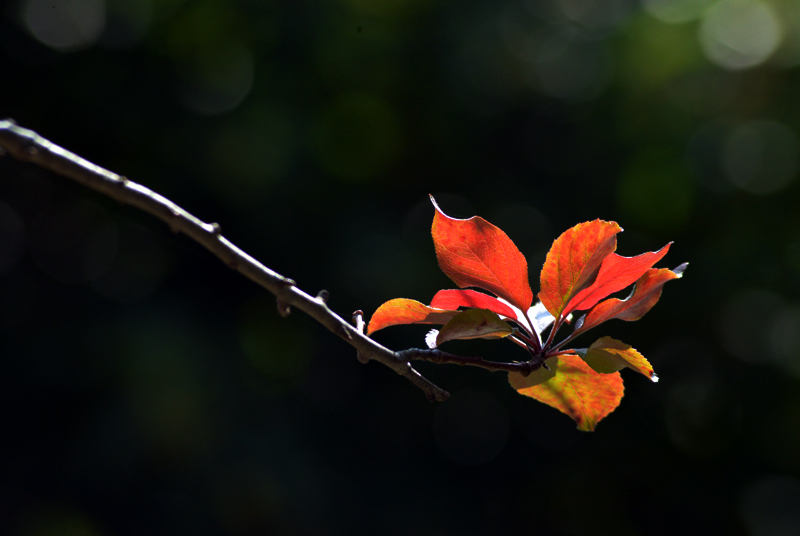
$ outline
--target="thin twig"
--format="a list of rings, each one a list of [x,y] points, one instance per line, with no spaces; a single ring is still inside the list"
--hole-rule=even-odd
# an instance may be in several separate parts
[[[295,286],[295,282],[266,267],[224,238],[218,224],[203,222],[171,201],[143,186],[98,166],[50,142],[30,130],[17,126],[13,120],[0,120],[0,148],[17,159],[37,165],[106,195],[122,203],[131,205],[164,221],[175,232],[182,232],[222,260],[226,265],[244,275],[276,296],[280,315],[287,316],[293,306],[303,311],[354,347],[362,359],[378,361],[408,379],[425,393],[429,400],[443,401],[450,397],[448,393],[420,375],[400,353],[389,350],[368,337],[326,306],[327,292],[313,297]]]
[[[494,372],[498,371],[517,372],[525,376],[537,370],[542,366],[543,362],[531,361],[510,363],[489,361],[479,357],[468,357],[455,355],[436,349],[409,349],[396,353],[409,360],[421,360],[431,362],[437,364],[455,364],[463,366],[473,366],[482,368]]]

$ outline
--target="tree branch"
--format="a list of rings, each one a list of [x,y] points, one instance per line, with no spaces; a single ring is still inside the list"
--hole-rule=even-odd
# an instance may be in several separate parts
[[[0,121],[0,154],[5,152],[22,161],[29,162],[75,181],[125,204],[129,204],[162,220],[175,232],[182,232],[214,254],[227,265],[277,296],[279,314],[287,317],[292,307],[300,309],[355,348],[361,361],[376,360],[408,379],[425,393],[429,400],[444,401],[450,394],[430,382],[413,369],[402,353],[389,350],[363,334],[363,327],[356,328],[326,306],[327,291],[314,298],[297,287],[295,282],[266,267],[224,238],[217,223],[205,223],[166,198],[133,181],[102,168],[46,140],[30,130],[19,127],[10,119]]]

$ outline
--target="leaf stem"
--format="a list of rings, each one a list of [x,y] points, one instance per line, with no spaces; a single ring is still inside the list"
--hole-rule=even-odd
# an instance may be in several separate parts
[[[549,349],[552,342],[556,333],[560,328],[563,323],[563,316],[559,314],[559,318],[554,321],[550,331],[547,339],[542,348],[542,351],[545,352]]]
[[[542,345],[540,337],[535,328],[535,324],[531,319],[529,315],[530,308],[522,314],[529,324],[532,334],[532,345],[537,354],[542,352]]]

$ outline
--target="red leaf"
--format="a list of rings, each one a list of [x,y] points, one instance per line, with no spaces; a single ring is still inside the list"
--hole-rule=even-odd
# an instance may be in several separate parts
[[[542,368],[526,377],[518,373],[509,373],[509,382],[519,393],[549,405],[565,413],[576,421],[579,430],[588,431],[594,430],[598,422],[612,412],[619,404],[624,393],[624,389],[621,377],[618,372],[603,374],[593,371],[579,356],[572,354],[567,354],[548,359],[547,363],[552,372]]]
[[[514,310],[506,304],[491,296],[471,290],[441,290],[436,294],[431,302],[431,307],[441,309],[452,310],[456,310],[460,307],[468,307],[482,309],[487,309],[500,315],[513,319],[518,319]]]
[[[459,311],[449,311],[432,308],[414,300],[399,298],[388,301],[381,305],[371,317],[367,330],[367,335],[389,326],[407,324],[447,324]]]
[[[432,235],[439,265],[443,272],[460,287],[477,287],[487,290],[504,299],[524,311],[530,307],[533,298],[528,279],[527,263],[525,258],[506,234],[496,226],[477,216],[467,219],[455,219],[444,214],[430,196],[436,210],[432,227]]]
[[[624,257],[613,253],[605,258],[602,263],[594,283],[590,286],[577,293],[564,310],[563,314],[568,314],[574,310],[588,310],[600,301],[613,293],[623,289],[634,283],[638,279],[667,253],[671,244],[669,243],[659,251],[646,253],[633,257]]]
[[[572,337],[577,335],[608,320],[616,318],[628,321],[638,320],[656,304],[660,297],[663,285],[668,281],[682,277],[686,263],[673,270],[665,269],[650,269],[636,282],[634,290],[630,296],[624,300],[614,298],[603,301],[594,306],[583,318],[579,319]]]
[[[555,240],[547,255],[540,277],[541,290],[539,294],[539,298],[551,314],[558,319],[564,312],[567,305],[576,294],[593,283],[604,259],[616,250],[616,234],[622,230],[616,222],[608,222],[599,220],[578,224],[565,232]]]

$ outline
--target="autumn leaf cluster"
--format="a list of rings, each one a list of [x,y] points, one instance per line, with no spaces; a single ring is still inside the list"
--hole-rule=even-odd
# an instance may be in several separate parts
[[[439,290],[428,305],[403,297],[382,304],[371,317],[367,330],[369,335],[388,326],[403,324],[441,324],[441,329],[431,331],[426,338],[427,346],[434,348],[449,340],[480,338],[506,338],[524,348],[530,358],[520,370],[509,372],[509,383],[518,392],[558,409],[573,418],[581,430],[591,430],[620,404],[624,389],[619,370],[628,367],[657,382],[651,364],[631,346],[609,337],[602,337],[586,348],[564,349],[575,337],[610,319],[638,320],[657,303],[665,282],[682,277],[686,263],[673,270],[652,267],[669,251],[670,243],[657,251],[630,257],[616,255],[616,236],[622,229],[617,223],[597,220],[578,224],[560,235],[550,248],[540,275],[540,289],[536,303],[529,283],[527,261],[513,242],[502,230],[478,216],[467,219],[452,218],[444,214],[431,197],[435,210],[432,235],[439,266],[460,289]],[[556,343],[556,334],[568,324],[573,332]],[[627,298],[608,297],[632,285],[633,289]]]

